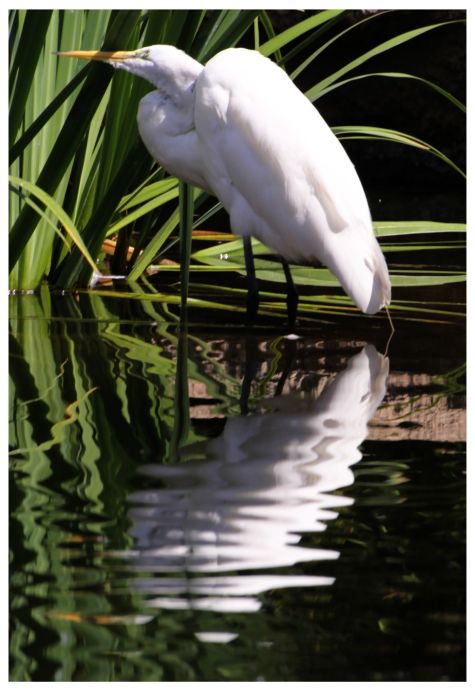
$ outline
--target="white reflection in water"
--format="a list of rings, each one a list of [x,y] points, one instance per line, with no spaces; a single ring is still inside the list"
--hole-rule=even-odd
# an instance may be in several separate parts
[[[265,574],[267,570],[295,565],[300,562],[335,559],[340,555],[338,551],[300,546],[302,533],[325,530],[327,522],[337,517],[339,507],[351,504],[353,499],[332,494],[337,489],[351,485],[355,479],[350,467],[362,458],[358,447],[365,438],[368,424],[385,394],[389,362],[371,346],[366,346],[360,353],[350,359],[345,370],[339,373],[316,400],[289,395],[272,399],[272,412],[229,419],[221,435],[205,444],[205,458],[176,465],[147,465],[141,471],[156,479],[160,487],[134,493],[130,498],[133,508],[129,510],[136,547],[126,555],[138,570],[150,569],[156,577],[133,579],[133,587],[154,598],[147,605],[171,608],[204,609],[214,611],[256,611],[260,606],[257,594],[276,588],[330,585],[334,579],[316,576]],[[224,572],[243,572],[259,570],[261,574],[224,575]],[[157,575],[172,572],[174,576]]]

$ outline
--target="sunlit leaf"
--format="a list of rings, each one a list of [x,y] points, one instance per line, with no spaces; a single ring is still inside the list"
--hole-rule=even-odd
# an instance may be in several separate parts
[[[37,197],[59,221],[66,232],[77,247],[94,272],[98,272],[97,266],[92,258],[83,242],[79,232],[70,218],[51,196],[34,184],[11,175],[9,178],[12,185],[23,188],[31,194]]]

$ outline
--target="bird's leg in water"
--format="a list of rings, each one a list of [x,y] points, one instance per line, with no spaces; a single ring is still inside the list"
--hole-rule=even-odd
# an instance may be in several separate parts
[[[284,386],[290,375],[291,374],[296,357],[297,349],[297,341],[293,340],[283,339],[282,344],[283,344],[283,348],[282,371],[273,396],[279,396],[282,394]]]
[[[258,310],[259,300],[258,284],[255,271],[254,261],[250,236],[243,236],[244,256],[248,282],[247,311],[247,319],[250,324],[255,322]]]
[[[240,408],[241,415],[246,415],[249,413],[248,402],[251,390],[252,383],[256,377],[258,370],[258,356],[259,350],[258,345],[258,340],[255,334],[251,333],[247,335],[245,343],[245,363],[243,380],[241,385]]]
[[[240,407],[241,415],[249,415],[249,399],[252,387],[252,383],[256,380],[259,369],[259,347],[260,341],[253,331],[247,335],[245,342],[245,359],[244,374],[241,386]],[[292,372],[295,364],[297,352],[297,340],[282,339],[282,358],[279,358],[278,363],[282,370],[273,396],[280,396],[283,392],[284,387]]]
[[[297,315],[297,311],[299,299],[298,291],[293,280],[290,268],[287,260],[281,257],[281,261],[286,279],[287,289],[287,308],[289,327],[293,328],[295,325]]]

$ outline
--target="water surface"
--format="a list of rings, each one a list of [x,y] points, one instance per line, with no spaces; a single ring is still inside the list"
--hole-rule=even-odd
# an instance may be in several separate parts
[[[288,339],[282,327],[226,327],[215,314],[189,323],[187,331],[171,320],[165,309],[143,300],[134,303],[93,294],[54,296],[46,292],[11,297],[10,463],[11,559],[11,680],[78,681],[186,681],[463,680],[465,675],[465,470],[464,327],[453,320],[401,321],[386,353],[388,328],[384,319],[327,320]]]

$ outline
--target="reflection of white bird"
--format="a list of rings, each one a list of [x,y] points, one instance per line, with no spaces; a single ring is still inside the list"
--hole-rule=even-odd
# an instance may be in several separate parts
[[[372,314],[390,302],[391,287],[386,262],[374,235],[367,200],[356,171],[342,146],[314,107],[279,67],[256,51],[230,49],[220,52],[204,66],[173,46],[156,45],[131,51],[68,51],[60,55],[105,61],[117,68],[128,71],[151,82],[157,89],[143,98],[138,110],[138,124],[141,137],[152,156],[170,173],[217,196],[229,214],[233,231],[244,237],[246,265],[250,279],[249,312],[255,313],[258,298],[250,240],[252,234],[282,256],[288,286],[289,318],[294,319],[298,300],[287,262],[322,262],[335,274],[346,292],[363,312]]]
[[[262,415],[240,416],[228,420],[221,435],[191,450],[195,455],[199,450],[205,457],[174,465],[153,464],[140,469],[156,483],[130,496],[131,535],[135,538],[135,549],[128,554],[134,569],[138,566],[157,575],[143,583],[144,591],[160,596],[153,604],[162,607],[189,607],[232,610],[257,609],[260,603],[253,596],[270,588],[328,585],[333,581],[327,577],[272,573],[271,569],[287,567],[298,563],[339,558],[338,551],[300,545],[302,533],[324,531],[328,521],[336,518],[340,507],[351,504],[353,499],[332,493],[355,482],[350,467],[362,458],[358,447],[365,438],[368,424],[385,394],[389,362],[370,345],[349,361],[347,366],[316,400],[282,396],[272,399],[273,411]],[[233,570],[241,573],[237,576],[225,575]],[[179,598],[185,593],[196,597]]]

